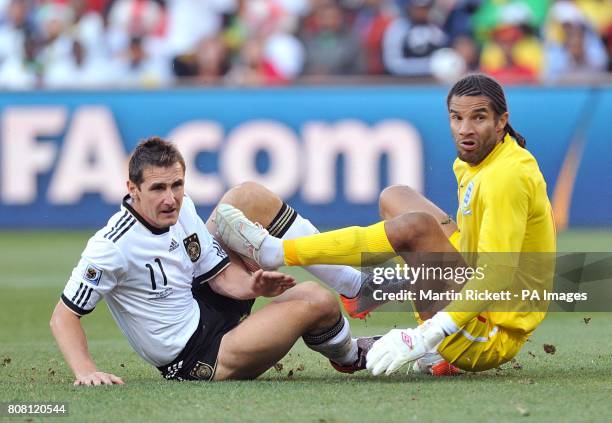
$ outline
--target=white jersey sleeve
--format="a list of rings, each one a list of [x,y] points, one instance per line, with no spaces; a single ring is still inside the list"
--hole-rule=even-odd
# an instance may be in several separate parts
[[[229,265],[230,261],[229,256],[222,247],[209,232],[204,223],[197,213],[193,201],[186,195],[183,202],[184,218],[181,219],[184,227],[189,236],[183,240],[184,245],[194,265],[194,285],[200,284],[208,281],[216,276],[220,273]]]
[[[67,307],[80,316],[90,313],[101,299],[116,286],[125,268],[124,258],[113,242],[93,236],[88,243],[78,264],[74,269],[60,298]]]

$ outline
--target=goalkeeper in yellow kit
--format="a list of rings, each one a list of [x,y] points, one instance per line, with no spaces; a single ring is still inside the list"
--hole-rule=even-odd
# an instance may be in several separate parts
[[[254,260],[263,268],[275,268],[283,265],[344,264],[360,266],[363,253],[399,252],[486,253],[553,253],[556,249],[555,230],[545,182],[535,159],[525,148],[525,139],[508,124],[508,112],[502,87],[492,78],[480,74],[468,76],[457,82],[448,94],[447,101],[451,129],[458,157],[454,164],[454,171],[457,178],[459,206],[456,223],[434,204],[407,186],[394,186],[384,190],[380,199],[381,214],[384,221],[368,227],[352,227],[290,240],[282,240],[272,237],[246,219],[238,209],[221,204],[217,210],[216,219],[220,234],[229,247]],[[545,316],[545,310],[491,312],[484,304],[481,309],[467,309],[455,301],[414,329],[393,329],[374,344],[367,356],[367,367],[375,374],[391,374],[406,363],[417,360],[433,350],[455,366],[468,371],[479,371],[496,367],[514,357]],[[534,274],[523,274],[527,284],[541,289],[548,279]],[[482,286],[498,277],[490,270]]]

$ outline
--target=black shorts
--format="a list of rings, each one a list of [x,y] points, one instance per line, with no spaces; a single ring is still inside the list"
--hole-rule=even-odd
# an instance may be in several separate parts
[[[224,335],[238,325],[250,313],[254,300],[236,300],[215,293],[205,282],[192,292],[199,306],[200,312],[199,323],[195,331],[175,360],[164,366],[158,367],[165,379],[172,380],[192,380],[211,381],[215,373],[218,354],[221,340]]]

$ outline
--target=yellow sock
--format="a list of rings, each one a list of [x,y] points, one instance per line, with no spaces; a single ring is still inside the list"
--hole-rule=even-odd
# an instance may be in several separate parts
[[[367,227],[350,227],[299,238],[283,241],[285,264],[291,266],[304,266],[318,264],[325,264],[361,266],[383,262],[395,253],[386,235],[384,221]],[[367,253],[367,263],[362,263],[363,253]]]

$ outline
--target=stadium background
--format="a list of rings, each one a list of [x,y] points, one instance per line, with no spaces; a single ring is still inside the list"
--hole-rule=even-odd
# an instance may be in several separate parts
[[[483,416],[555,418],[604,420],[611,387],[610,314],[572,313],[549,317],[517,362],[497,371],[451,383],[402,376],[379,382],[365,376],[350,379],[331,373],[326,364],[298,345],[281,369],[268,372],[256,386],[238,383],[216,387],[161,385],[157,374],[134,355],[103,306],[84,321],[93,354],[101,368],[127,378],[128,390],[98,394],[70,389],[71,376],[49,334],[47,322],[59,294],[88,237],[117,209],[124,187],[127,154],[140,139],[156,134],[178,142],[189,163],[188,190],[204,217],[227,188],[244,180],[257,180],[272,188],[321,228],[376,222],[378,192],[390,183],[412,184],[453,215],[457,202],[451,164],[455,156],[446,116],[445,96],[451,82],[468,71],[481,70],[497,77],[505,85],[513,126],[524,135],[543,172],[554,207],[561,251],[609,251],[612,241],[612,194],[610,120],[612,113],[611,57],[612,1],[483,0],[219,0],[203,1],[177,0],[0,0],[0,196],[0,401],[70,401],[74,419],[92,418],[101,402],[117,420],[167,419],[170,414],[189,421],[203,414],[219,420],[293,419],[323,421],[374,418],[405,421],[406,399],[427,407],[408,407],[412,416],[428,420],[481,420]],[[366,323],[353,322],[356,334],[380,333],[395,325],[413,325],[407,316],[381,312]],[[144,409],[142,402],[153,388],[172,399]],[[190,413],[193,391],[211,401]],[[541,343],[556,344],[558,355],[544,353]],[[483,393],[496,391],[495,400],[483,405]]]
[[[6,90],[0,98],[0,228],[94,228],[103,224],[122,198],[126,156],[139,140],[154,134],[177,140],[189,160],[188,189],[203,215],[208,215],[221,194],[232,185],[249,179],[263,182],[322,228],[374,222],[377,218],[377,195],[384,186],[394,183],[412,184],[452,215],[456,207],[455,184],[450,165],[454,155],[445,116],[445,95],[450,83],[466,72],[478,70],[491,74],[507,86],[512,123],[526,137],[548,183],[559,229],[589,226],[606,227],[612,220],[612,176],[605,170],[612,148],[608,137],[612,98],[609,80],[612,21],[611,1],[485,0],[219,0],[200,2],[177,0],[1,0],[0,5],[0,86]]]

